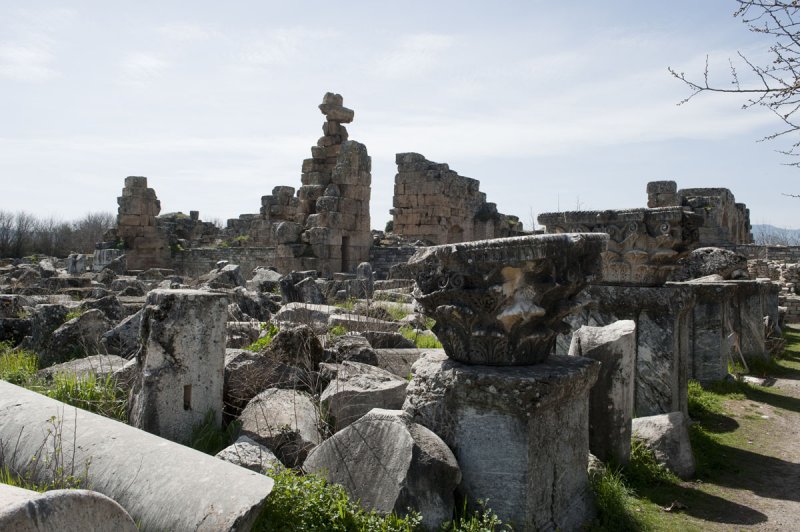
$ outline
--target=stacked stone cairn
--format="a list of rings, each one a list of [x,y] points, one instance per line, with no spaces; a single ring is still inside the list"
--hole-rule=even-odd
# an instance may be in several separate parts
[[[606,246],[606,234],[574,234],[517,237],[423,248],[408,263],[416,283],[415,298],[426,314],[436,320],[434,330],[444,347],[445,354],[428,354],[415,363],[404,409],[414,420],[440,436],[454,452],[463,476],[459,489],[469,502],[488,499],[493,510],[517,530],[575,530],[588,518],[591,506],[586,468],[588,453],[588,394],[598,375],[599,364],[583,357],[550,356],[559,333],[569,328],[562,320],[577,308],[576,296],[589,281],[602,273],[600,257]]]

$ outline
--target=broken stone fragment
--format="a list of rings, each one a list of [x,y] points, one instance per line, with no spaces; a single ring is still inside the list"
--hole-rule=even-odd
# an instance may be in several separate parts
[[[319,108],[329,121],[332,121],[342,123],[348,123],[352,122],[354,115],[354,111],[350,109],[343,107],[343,98],[341,95],[328,92],[324,95],[322,104],[319,105]]]
[[[245,436],[241,436],[231,445],[227,447],[215,455],[219,459],[229,462],[259,473],[263,473],[271,469],[282,465],[275,455],[266,447]]]

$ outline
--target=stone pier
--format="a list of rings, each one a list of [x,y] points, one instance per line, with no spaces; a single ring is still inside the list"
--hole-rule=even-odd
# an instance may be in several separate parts
[[[587,474],[588,438],[588,394],[598,375],[599,364],[586,358],[549,356],[558,333],[569,327],[562,320],[576,309],[575,295],[601,270],[600,253],[606,248],[606,234],[574,234],[517,237],[423,248],[408,263],[417,284],[414,295],[426,314],[436,320],[435,330],[447,353],[426,355],[415,364],[404,407],[416,421],[439,435],[452,449],[464,475],[459,489],[471,503],[488,499],[494,511],[517,530],[576,529],[590,517],[591,507]]]
[[[588,287],[582,297],[588,302],[579,312],[569,318],[573,330],[577,330],[581,325],[606,326],[621,320],[631,320],[636,324],[635,391],[634,413],[637,417],[668,413],[675,411],[687,412],[689,367],[691,340],[692,312],[695,296],[691,289],[681,286],[641,287],[631,286],[593,285]],[[570,335],[559,339],[556,352],[565,354],[569,351]]]
[[[130,424],[173,441],[184,442],[188,440],[194,427],[202,422],[209,411],[214,413],[216,425],[221,427],[223,403],[224,364],[226,341],[227,300],[223,294],[187,289],[174,290],[160,289],[148,293],[140,334],[144,345],[136,358],[141,375],[132,391],[130,409]]]
[[[630,460],[632,418],[634,402],[635,350],[636,352],[635,323],[629,320],[622,320],[605,327],[596,327],[584,326],[573,334],[569,355],[590,358],[601,363],[599,376],[590,393],[589,408],[589,444],[591,453],[601,461],[624,465]]]
[[[734,305],[737,291],[736,285],[726,281],[714,282],[691,281],[683,283],[667,283],[667,286],[679,286],[691,290],[695,297],[695,303],[691,316],[691,335],[687,366],[690,378],[706,383],[723,379],[729,372],[728,364],[734,355],[735,333],[735,325],[738,319],[738,308]]]

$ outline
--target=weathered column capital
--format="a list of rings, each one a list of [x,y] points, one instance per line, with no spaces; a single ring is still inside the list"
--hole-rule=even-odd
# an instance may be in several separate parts
[[[416,282],[414,296],[426,313],[437,321],[433,329],[450,358],[469,364],[504,365],[527,365],[543,362],[552,350],[557,335],[570,327],[561,321],[579,305],[574,296],[601,273],[601,254],[606,248],[608,235],[597,233],[586,234],[537,235],[451,244],[420,249],[409,261],[408,266]]]

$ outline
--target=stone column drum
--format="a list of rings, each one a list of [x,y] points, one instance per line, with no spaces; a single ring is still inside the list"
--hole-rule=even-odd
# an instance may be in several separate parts
[[[132,391],[129,418],[132,425],[171,440],[183,443],[190,438],[193,427],[201,423],[209,411],[213,411],[217,427],[222,425],[224,366],[226,339],[227,300],[223,294],[197,290],[181,289],[176,290],[158,289],[148,294],[140,331],[143,345],[137,359],[141,375]]]
[[[439,435],[452,449],[464,474],[460,489],[469,501],[486,500],[503,521],[512,524],[516,530],[577,529],[589,516],[591,506],[586,468],[588,452],[588,394],[598,375],[599,363],[580,357],[549,357],[557,336],[566,326],[562,319],[576,308],[575,295],[601,271],[600,253],[606,248],[607,234],[563,234],[529,236],[445,245],[422,249],[407,264],[417,283],[414,295],[426,314],[436,320],[434,330],[442,342],[446,355],[430,354],[417,361],[404,408],[416,421]]]

